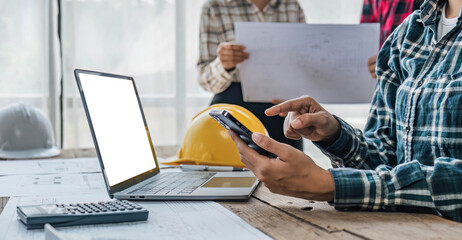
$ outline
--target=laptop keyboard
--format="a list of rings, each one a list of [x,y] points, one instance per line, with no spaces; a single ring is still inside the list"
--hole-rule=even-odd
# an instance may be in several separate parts
[[[191,193],[205,182],[217,173],[187,173],[181,172],[179,173],[165,173],[159,174],[155,176],[145,184],[129,192],[128,194],[160,195],[190,194]]]

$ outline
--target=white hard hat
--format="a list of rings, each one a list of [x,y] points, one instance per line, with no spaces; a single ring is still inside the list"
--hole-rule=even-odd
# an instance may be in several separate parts
[[[0,158],[7,159],[45,158],[59,155],[61,151],[59,147],[55,145],[53,134],[53,130],[50,121],[44,113],[38,109],[34,107],[20,103],[16,103],[0,109]]]

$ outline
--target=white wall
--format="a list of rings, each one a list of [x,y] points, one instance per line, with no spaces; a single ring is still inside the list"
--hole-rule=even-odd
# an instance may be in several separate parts
[[[304,10],[306,18],[308,23],[335,24],[358,24],[360,20],[362,9],[363,0],[299,0],[301,5]]]

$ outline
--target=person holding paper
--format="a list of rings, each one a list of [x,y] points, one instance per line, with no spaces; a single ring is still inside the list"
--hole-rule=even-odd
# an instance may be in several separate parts
[[[462,223],[462,54],[462,23],[461,19],[462,0],[427,0],[419,11],[414,12],[400,25],[384,43],[378,55],[377,66],[378,83],[373,99],[369,118],[364,132],[351,126],[340,118],[328,112],[312,98],[306,97],[287,101],[268,109],[265,113],[270,116],[287,114],[285,131],[287,136],[294,139],[302,137],[312,140],[331,160],[335,168],[327,170],[320,168],[305,153],[260,134],[254,133],[252,137],[255,143],[266,150],[275,154],[279,158],[271,159],[261,155],[249,147],[232,132],[230,133],[241,155],[242,160],[272,192],[313,200],[333,201],[336,209],[340,210],[405,211],[430,213]]]
[[[205,3],[202,9],[200,28],[200,56],[198,61],[199,77],[199,84],[206,90],[215,94],[211,104],[222,103],[227,103],[239,105],[249,110],[257,116],[265,126],[268,131],[270,136],[279,141],[287,143],[298,149],[303,150],[303,140],[293,140],[285,138],[282,127],[284,120],[282,117],[274,118],[270,118],[264,115],[264,110],[273,105],[270,103],[251,103],[243,101],[240,75],[236,65],[251,57],[245,50],[245,46],[234,43],[235,39],[234,32],[234,22],[295,22],[305,23],[304,13],[297,0],[210,0]],[[279,101],[275,100],[272,102],[276,103]]]
[[[381,27],[380,32],[380,45],[382,45],[387,38],[402,21],[414,11],[419,9],[424,0],[364,0],[363,6],[363,10],[361,18],[361,23],[372,23],[379,22]],[[374,56],[368,59],[368,69],[371,75],[375,79],[377,79],[375,68],[377,57],[378,56]]]

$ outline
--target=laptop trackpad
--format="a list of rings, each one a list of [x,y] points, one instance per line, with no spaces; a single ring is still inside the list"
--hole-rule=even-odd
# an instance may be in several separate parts
[[[252,187],[256,180],[256,177],[214,177],[201,187],[203,188],[247,188]]]

